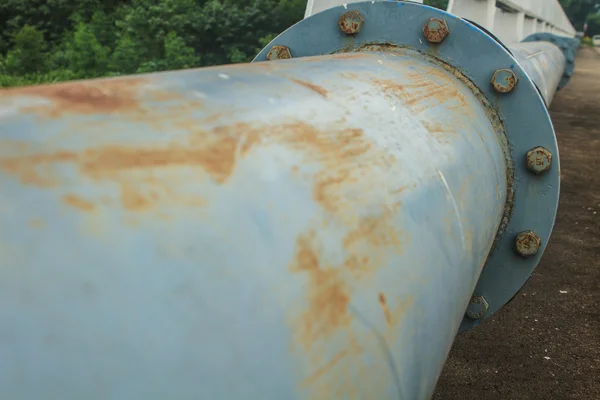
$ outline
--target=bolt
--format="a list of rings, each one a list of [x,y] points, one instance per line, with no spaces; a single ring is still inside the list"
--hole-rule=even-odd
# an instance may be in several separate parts
[[[479,319],[483,317],[487,311],[489,307],[489,305],[484,296],[473,296],[471,299],[466,311],[467,316],[472,319]]]
[[[508,93],[512,91],[516,86],[518,82],[518,79],[514,72],[510,69],[498,69],[493,75],[491,82],[495,90],[500,93]]]
[[[526,160],[526,164],[528,169],[535,174],[541,174],[549,170],[551,166],[552,160],[552,154],[547,150],[543,147],[539,146],[527,152]]]
[[[426,40],[431,43],[439,43],[443,42],[446,37],[450,34],[450,31],[445,20],[437,18],[430,18],[425,24],[423,28],[423,33]]]
[[[291,53],[289,48],[285,46],[276,45],[271,48],[267,54],[267,59],[270,60],[274,60],[291,59],[292,57]]]
[[[524,257],[529,257],[537,254],[540,248],[541,244],[541,239],[532,231],[526,231],[518,234],[516,238],[515,244],[515,248],[518,254]]]
[[[341,15],[338,22],[339,27],[344,34],[348,35],[352,35],[357,34],[360,30],[363,24],[364,20],[362,16],[356,11],[348,11]]]

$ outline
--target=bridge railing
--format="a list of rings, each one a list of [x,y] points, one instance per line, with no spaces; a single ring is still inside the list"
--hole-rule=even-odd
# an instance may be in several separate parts
[[[506,43],[519,42],[529,35],[536,33],[550,33],[561,36],[574,37],[576,32],[566,15],[558,0],[449,0],[447,11],[453,14],[470,20],[482,26]]]
[[[505,43],[512,43],[519,42],[531,34],[540,33],[550,33],[561,36],[575,37],[576,31],[570,22],[558,0],[449,0],[447,11],[453,14],[473,21],[491,32]],[[356,1],[338,0],[308,0],[305,14],[305,18],[327,9]],[[417,3],[423,3],[423,0],[418,0]]]

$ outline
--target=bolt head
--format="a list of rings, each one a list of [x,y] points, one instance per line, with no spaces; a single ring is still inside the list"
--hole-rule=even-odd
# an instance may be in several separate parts
[[[500,93],[508,93],[514,90],[518,82],[518,78],[514,72],[510,69],[498,69],[493,75],[491,82],[495,90]]]
[[[423,33],[425,38],[428,42],[437,44],[443,42],[450,33],[450,31],[445,20],[437,18],[430,18],[425,24],[423,28]]]
[[[346,12],[339,17],[338,23],[339,27],[344,34],[348,35],[352,35],[357,34],[360,30],[364,22],[363,17],[355,10]]]
[[[276,45],[271,48],[267,54],[267,59],[270,60],[274,60],[291,59],[292,57],[291,53],[289,48],[285,46]]]
[[[467,316],[472,319],[479,319],[483,317],[487,311],[489,307],[489,305],[484,297],[485,296],[473,296],[471,299],[466,311]]]
[[[543,147],[539,146],[527,152],[526,161],[527,168],[532,172],[536,174],[541,174],[549,170],[551,166],[552,160],[552,154],[547,150]]]
[[[523,257],[528,257],[533,256],[538,253],[541,246],[541,239],[532,231],[526,231],[518,234],[516,238],[515,245],[516,252]]]

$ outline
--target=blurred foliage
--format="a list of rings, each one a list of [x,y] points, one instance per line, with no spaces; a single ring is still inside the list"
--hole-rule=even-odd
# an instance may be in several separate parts
[[[0,87],[56,82],[66,80],[149,72],[249,61],[278,34],[303,18],[307,0],[36,0],[0,0]],[[575,26],[588,22],[591,29],[600,29],[600,20],[594,7],[600,0],[560,0]],[[445,9],[449,0],[424,0],[425,4]]]
[[[590,25],[590,21],[595,24],[600,12],[600,0],[559,0],[559,1],[576,30],[580,31],[584,31],[584,25],[586,22]],[[590,29],[588,27],[587,35],[594,35],[600,32],[590,33]]]
[[[67,0],[0,0],[0,87],[54,82],[66,80],[149,72],[249,61],[275,36],[303,18],[307,0]]]

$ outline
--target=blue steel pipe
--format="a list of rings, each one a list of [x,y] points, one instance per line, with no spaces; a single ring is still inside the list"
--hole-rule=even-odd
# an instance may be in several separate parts
[[[6,399],[186,399],[265,399],[386,398],[419,399],[430,398],[504,214],[508,183],[505,138],[497,115],[485,98],[458,72],[418,51],[408,50],[344,54],[9,90],[0,93],[0,339],[0,386]]]
[[[565,72],[567,61],[561,49],[553,43],[542,41],[536,42],[527,42],[510,45],[510,51],[529,76],[536,84],[547,105],[550,104],[557,90]]]

